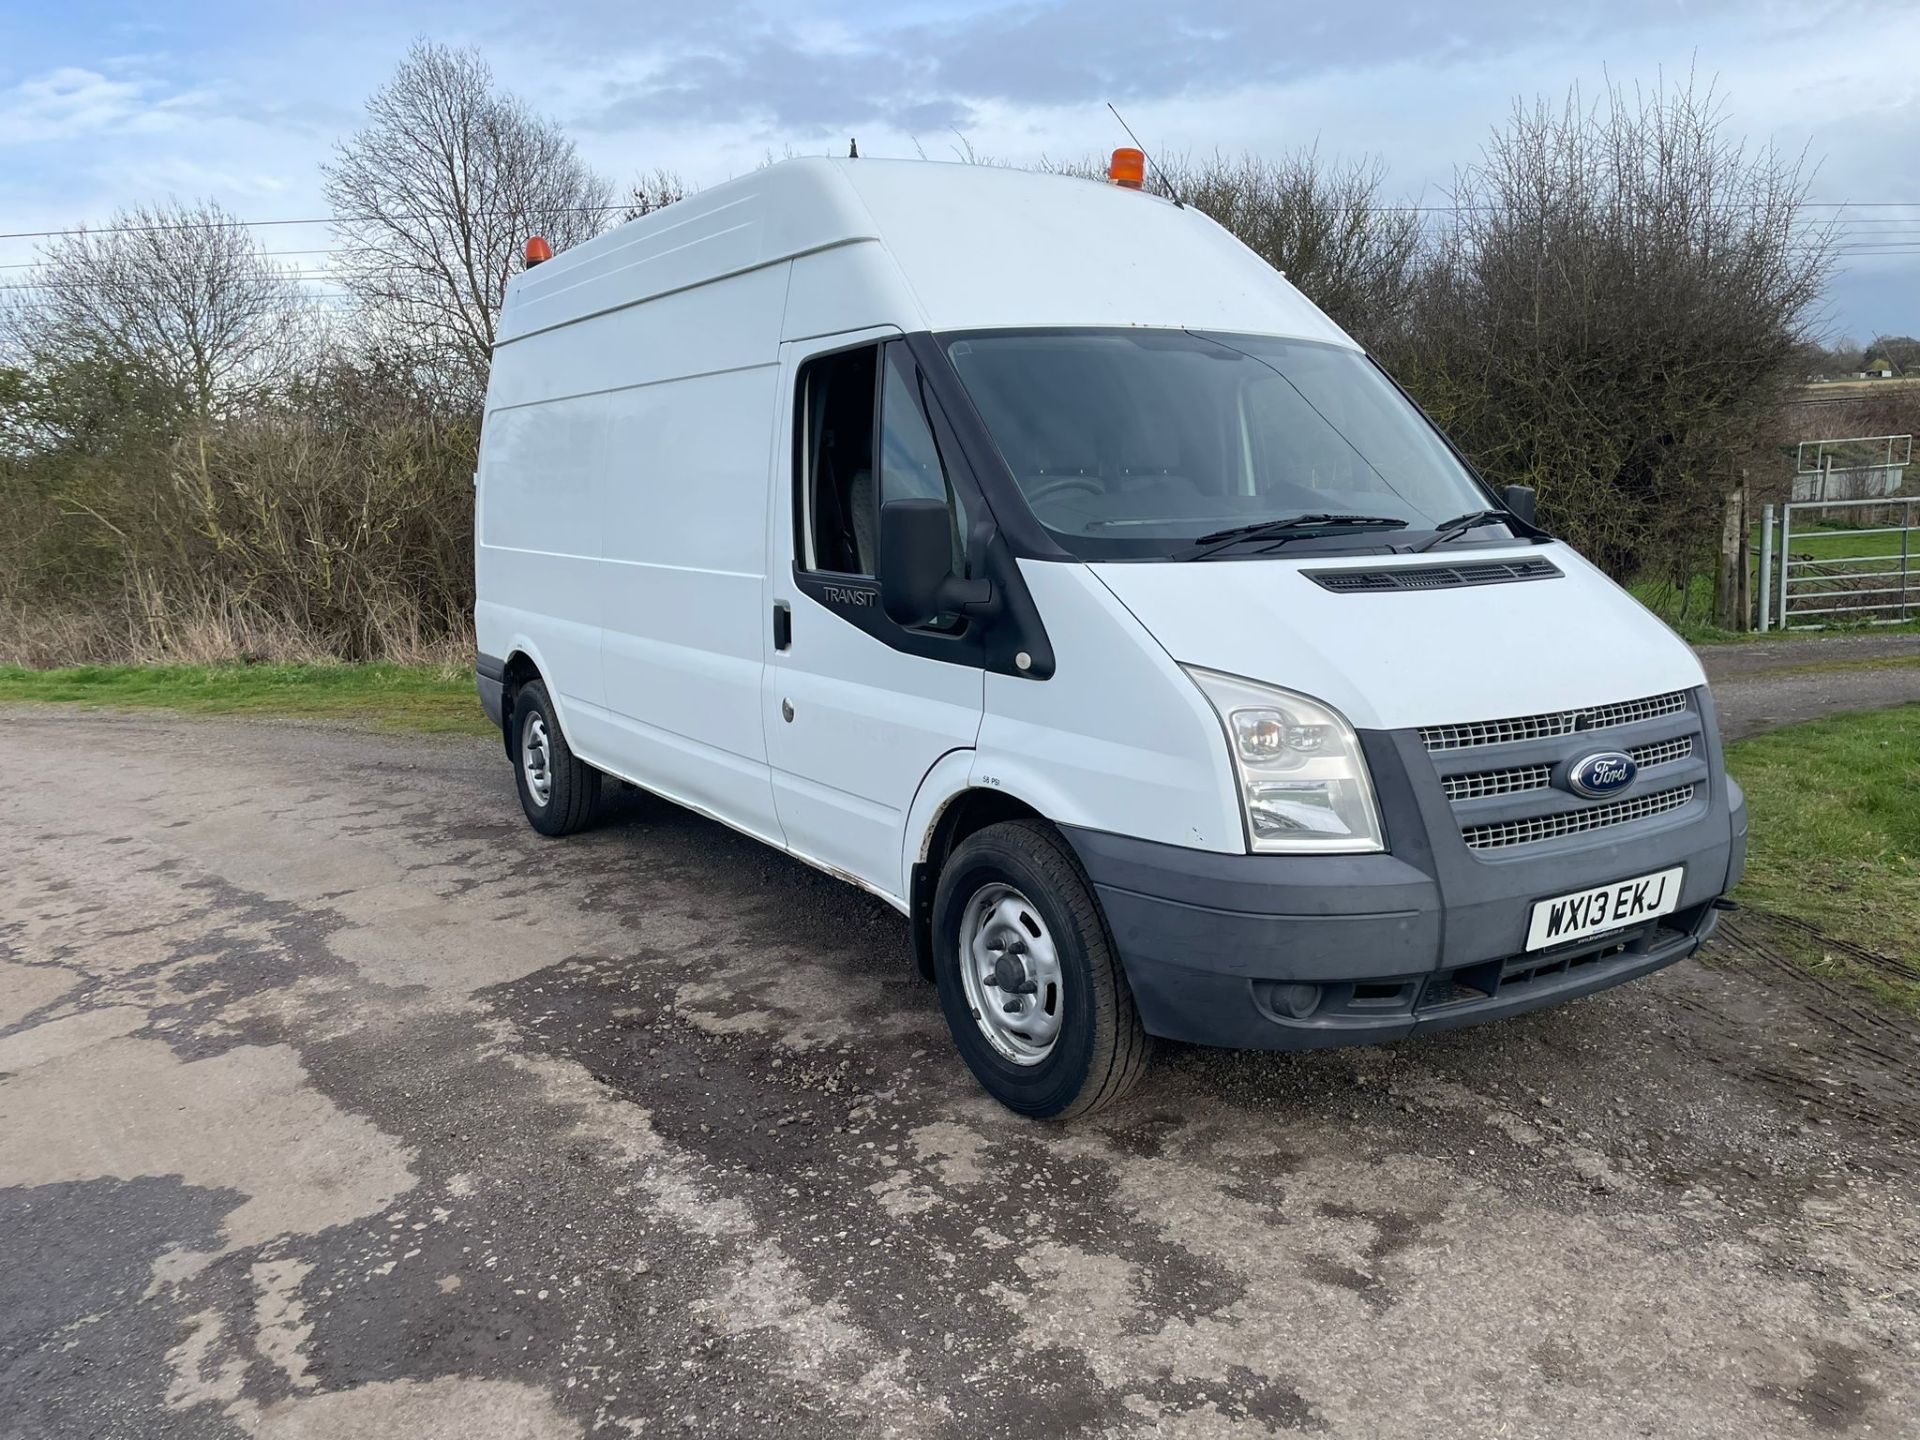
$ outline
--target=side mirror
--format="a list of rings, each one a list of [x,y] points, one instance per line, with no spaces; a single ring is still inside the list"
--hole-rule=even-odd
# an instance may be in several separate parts
[[[1502,502],[1506,508],[1521,520],[1530,525],[1536,524],[1536,493],[1533,487],[1519,485],[1504,486],[1501,496]]]
[[[952,574],[952,519],[946,503],[932,499],[898,499],[881,505],[877,571],[883,610],[893,622],[906,626],[926,625],[969,606],[984,604],[991,598],[991,586],[986,580],[967,580]]]

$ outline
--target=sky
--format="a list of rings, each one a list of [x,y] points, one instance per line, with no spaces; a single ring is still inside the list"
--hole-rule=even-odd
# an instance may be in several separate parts
[[[1730,132],[1814,165],[1812,216],[1834,220],[1843,251],[1822,318],[1829,338],[1920,332],[1920,0],[1467,0],[1384,3],[1379,0],[916,0],[895,4],[833,0],[619,0],[460,0],[264,4],[6,0],[0,8],[0,235],[107,222],[118,206],[209,197],[245,220],[303,220],[325,214],[319,167],[414,38],[478,46],[504,85],[567,128],[587,160],[621,183],[660,166],[707,186],[785,153],[839,153],[856,136],[863,154],[954,158],[965,151],[1010,162],[1085,157],[1127,142],[1105,105],[1114,102],[1150,150],[1168,155],[1284,151],[1315,145],[1328,158],[1375,157],[1387,167],[1389,197],[1443,205],[1457,167],[1472,163],[1517,99],[1697,77],[1724,95]],[[325,293],[330,235],[323,225],[288,223],[253,232]],[[0,285],[25,279],[36,241],[0,237]]]

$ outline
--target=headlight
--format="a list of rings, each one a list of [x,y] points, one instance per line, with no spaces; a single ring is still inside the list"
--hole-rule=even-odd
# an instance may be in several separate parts
[[[1183,667],[1213,705],[1223,724],[1238,777],[1249,838],[1254,852],[1351,853],[1384,850],[1384,839],[1369,773],[1352,727],[1335,711],[1302,695],[1197,667]]]

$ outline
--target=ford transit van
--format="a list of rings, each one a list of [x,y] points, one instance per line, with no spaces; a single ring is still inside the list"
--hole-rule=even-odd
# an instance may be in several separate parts
[[[1129,186],[968,165],[812,158],[775,165],[619,227],[514,278],[500,318],[476,481],[478,682],[535,829],[558,837],[590,823],[603,777],[615,777],[705,814],[878,895],[904,915],[913,964],[934,983],[959,1053],[990,1094],[1029,1116],[1080,1114],[1126,1093],[1145,1067],[1151,1039],[1282,1049],[1381,1041],[1519,1013],[1645,975],[1697,949],[1744,863],[1745,804],[1723,767],[1711,698],[1689,647],[1578,554],[1534,525],[1529,491],[1496,495],[1366,353],[1273,270],[1197,210]]]

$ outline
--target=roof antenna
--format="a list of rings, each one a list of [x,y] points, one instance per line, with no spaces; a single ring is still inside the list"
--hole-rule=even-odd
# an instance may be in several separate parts
[[[1186,208],[1169,177],[1164,170],[1150,155],[1113,104],[1109,100],[1107,107],[1113,114],[1135,145],[1147,159],[1163,183],[1168,197],[1179,208]]]
[[[849,154],[848,158],[853,159],[859,158],[859,154],[857,146],[857,139],[850,139],[849,146]]]

